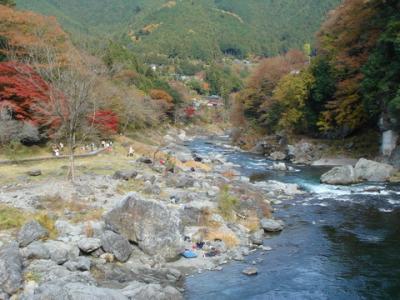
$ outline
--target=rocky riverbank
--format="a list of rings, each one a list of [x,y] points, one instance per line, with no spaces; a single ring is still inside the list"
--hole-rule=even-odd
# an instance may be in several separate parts
[[[303,193],[296,185],[270,181],[263,184],[253,184],[235,171],[235,165],[226,161],[222,155],[197,155],[184,145],[187,138],[184,132],[172,132],[164,138],[166,144],[147,156],[138,155],[129,159],[124,169],[114,170],[109,176],[85,172],[74,185],[58,178],[44,180],[21,182],[1,187],[0,204],[20,209],[27,220],[19,230],[0,230],[0,299],[181,299],[184,276],[204,270],[222,270],[221,266],[231,260],[241,260],[254,250],[269,251],[262,243],[267,234],[284,229],[284,222],[273,218],[272,203],[289,199],[295,195]],[[181,253],[190,253],[194,258],[184,258]]]

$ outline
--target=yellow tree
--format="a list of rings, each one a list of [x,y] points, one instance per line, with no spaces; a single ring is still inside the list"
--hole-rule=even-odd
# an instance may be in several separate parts
[[[277,126],[278,129],[283,130],[289,133],[299,132],[303,132],[307,130],[307,121],[305,112],[308,98],[309,100],[310,89],[314,82],[314,78],[310,72],[307,70],[297,74],[298,73],[289,74],[282,78],[274,91],[273,100],[280,109],[281,113]]]

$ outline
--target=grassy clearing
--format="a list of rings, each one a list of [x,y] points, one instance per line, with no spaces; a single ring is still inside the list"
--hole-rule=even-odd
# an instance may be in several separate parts
[[[29,215],[21,210],[16,208],[1,204],[0,207],[0,230],[5,230],[10,229],[19,228],[29,219]]]

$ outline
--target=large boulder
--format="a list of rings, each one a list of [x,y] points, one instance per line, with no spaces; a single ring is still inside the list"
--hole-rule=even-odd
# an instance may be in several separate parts
[[[355,169],[356,177],[361,180],[370,181],[388,181],[392,175],[394,175],[395,171],[394,167],[388,164],[382,163],[377,162],[361,158],[356,164]]]
[[[127,300],[129,299],[120,292],[119,291],[107,288],[102,288],[81,283],[77,282],[67,283],[64,286],[62,282],[53,281],[55,282],[45,283],[36,290],[34,299],[39,300]]]
[[[134,281],[122,290],[122,294],[126,296],[130,299],[146,299],[169,300],[179,300],[183,298],[180,292],[176,289],[170,286],[164,288],[158,284],[147,284],[135,281]]]
[[[34,241],[44,238],[48,236],[48,231],[44,228],[36,221],[30,221],[23,226],[18,234],[18,240],[21,247],[25,247]]]
[[[264,218],[259,222],[261,223],[261,227],[267,232],[278,232],[283,230],[284,228],[284,222],[280,220],[277,220]]]
[[[78,241],[78,246],[81,251],[85,253],[90,253],[100,248],[101,246],[101,240],[96,238],[82,238],[82,239]]]
[[[351,165],[348,165],[344,166],[336,167],[321,176],[321,182],[323,183],[335,185],[347,185],[352,184],[357,182],[357,178],[356,173],[354,169]]]
[[[113,254],[117,260],[121,261],[122,262],[126,262],[129,258],[133,250],[133,249],[128,240],[124,237],[111,231],[106,231],[103,235],[101,239],[102,247],[105,251]]]
[[[291,159],[294,163],[301,164],[309,164],[314,160],[318,159],[319,154],[316,148],[313,144],[304,141],[300,141],[300,142],[294,145],[288,145],[287,148],[288,154]]]
[[[174,259],[181,253],[184,248],[182,237],[183,233],[183,226],[177,210],[168,208],[165,204],[151,200],[145,200],[135,193],[131,193],[115,208],[105,216],[106,225],[114,231],[117,232],[131,241],[137,243],[140,248],[149,255],[156,255],[167,260]]]
[[[55,263],[60,265],[64,263],[69,260],[77,258],[79,255],[79,248],[76,246],[72,244],[65,243],[61,241],[57,241],[49,240],[51,241],[46,241],[44,244],[45,246],[48,250],[50,254],[50,259],[55,262]]]
[[[166,183],[168,187],[185,188],[189,188],[194,186],[194,182],[195,182],[194,178],[192,176],[185,174],[181,174],[177,175],[173,174],[170,174],[167,179],[166,182]]]
[[[21,249],[20,252],[23,257],[29,259],[50,259],[50,253],[48,249],[42,242],[36,241],[26,247]]]
[[[21,288],[22,284],[22,260],[17,243],[12,243],[0,249],[0,290],[10,295],[14,294]]]

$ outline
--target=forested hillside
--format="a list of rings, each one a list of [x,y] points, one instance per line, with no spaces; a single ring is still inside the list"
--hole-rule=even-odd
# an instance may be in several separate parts
[[[295,47],[301,47],[304,43],[312,41],[314,34],[324,19],[327,12],[338,4],[341,0],[283,0],[279,1],[271,0],[200,0],[196,1],[186,0],[171,1],[161,0],[119,0],[115,1],[97,0],[84,1],[80,0],[65,1],[57,0],[17,0],[18,7],[33,10],[48,15],[55,15],[66,29],[75,33],[98,34],[112,33],[124,37],[124,42],[129,45],[135,50],[148,53],[165,54],[170,57],[186,57],[202,59],[211,59],[226,54],[244,57],[250,54],[269,56],[283,52]]]
[[[329,17],[322,26],[317,37],[317,56],[310,58],[310,64],[304,56],[301,64],[296,64],[289,56],[265,59],[250,81],[247,87],[240,95],[246,117],[268,131],[284,130],[288,132],[333,137],[347,136],[361,129],[378,127],[378,120],[381,130],[399,127],[400,103],[400,87],[399,83],[400,73],[400,0],[374,0],[370,1],[358,0],[346,0],[342,5],[330,13]]]
[[[59,0],[16,0],[18,8],[30,10],[49,16],[55,16],[64,28],[66,30],[75,34],[91,35],[95,34],[102,35],[118,32],[123,32],[129,23],[135,20],[137,16],[144,13],[152,7],[160,5],[163,1],[159,0],[153,0],[149,1],[143,0],[71,0],[67,1]]]

